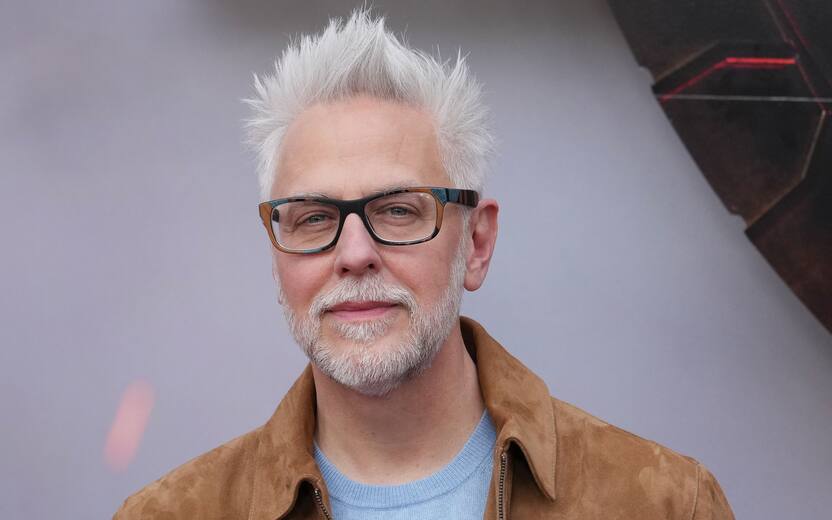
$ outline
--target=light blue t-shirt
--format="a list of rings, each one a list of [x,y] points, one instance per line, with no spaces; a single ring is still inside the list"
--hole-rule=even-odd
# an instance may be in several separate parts
[[[442,519],[479,520],[483,518],[491,476],[496,430],[486,410],[472,435],[462,449],[446,467],[425,478],[404,484],[391,486],[367,485],[352,481],[341,473],[326,457],[316,444],[314,448],[315,459],[321,471],[329,493],[334,520],[417,520]]]

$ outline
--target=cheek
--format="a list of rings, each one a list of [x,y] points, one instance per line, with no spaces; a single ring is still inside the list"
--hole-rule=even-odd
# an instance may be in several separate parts
[[[274,271],[280,282],[287,304],[297,311],[307,308],[310,303],[323,287],[331,270],[325,257],[308,258],[297,255],[277,255],[274,260]]]
[[[385,265],[396,282],[405,286],[412,292],[421,304],[431,304],[438,301],[447,288],[450,279],[451,265],[454,258],[454,248],[448,246],[442,247],[428,247],[436,239],[423,245],[405,246],[395,250],[391,250],[385,259]],[[439,242],[433,246],[440,246]]]

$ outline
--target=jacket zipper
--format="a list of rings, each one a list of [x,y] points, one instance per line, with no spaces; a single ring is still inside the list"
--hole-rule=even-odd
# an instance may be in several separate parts
[[[333,520],[327,509],[322,497],[322,494],[319,488],[315,487],[314,490],[314,495],[316,502],[323,517],[327,520]]]
[[[500,456],[500,468],[498,494],[498,520],[506,520],[505,507],[505,486],[507,467],[507,455],[505,451],[503,451]]]

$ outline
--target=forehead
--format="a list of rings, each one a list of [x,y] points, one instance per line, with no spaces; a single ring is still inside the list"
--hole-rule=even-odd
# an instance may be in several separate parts
[[[271,196],[277,198],[304,193],[320,193],[339,198],[355,198],[383,189],[396,186],[421,185],[449,186],[449,180],[442,165],[434,122],[426,111],[399,103],[367,97],[356,97],[332,103],[314,105],[303,112],[290,124],[284,137]]]

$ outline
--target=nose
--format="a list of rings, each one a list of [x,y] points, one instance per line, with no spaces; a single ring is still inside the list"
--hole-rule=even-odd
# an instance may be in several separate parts
[[[360,217],[355,214],[350,214],[345,219],[342,230],[335,248],[336,254],[334,268],[338,276],[354,275],[359,276],[374,271],[378,271],[380,267],[380,258],[377,244],[369,233]]]

